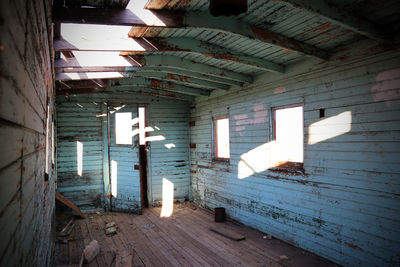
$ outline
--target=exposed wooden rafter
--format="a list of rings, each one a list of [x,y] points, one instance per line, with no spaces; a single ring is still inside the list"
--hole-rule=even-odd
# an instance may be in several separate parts
[[[324,18],[335,24],[352,31],[370,38],[378,40],[383,40],[387,39],[382,33],[383,31],[379,29],[376,25],[364,18],[354,13],[350,13],[346,10],[340,9],[326,1],[316,0],[277,0],[282,2],[295,8],[301,9],[319,16]]]
[[[328,58],[328,53],[311,45],[307,44],[277,33],[253,26],[232,17],[214,17],[208,12],[183,12],[159,10],[151,11],[154,16],[154,21],[143,21],[134,13],[130,10],[84,9],[72,9],[54,8],[53,13],[54,21],[60,22],[75,23],[101,24],[110,25],[125,25],[143,27],[176,28],[198,28],[215,30],[239,35],[291,51],[294,51],[308,55],[324,59]]]
[[[143,87],[147,87],[175,92],[184,94],[195,95],[195,96],[200,95],[209,96],[211,91],[209,90],[182,85],[177,84],[175,83],[146,78],[136,78],[132,79],[122,79],[110,80],[110,84],[113,86],[130,86]]]
[[[56,91],[60,94],[77,94],[102,93],[120,91],[125,91],[129,92],[133,91],[137,92],[138,90],[145,91],[143,88],[148,88],[153,90],[150,92],[160,92],[165,94],[170,93],[175,93],[180,96],[184,95],[191,96],[197,96],[201,95],[206,96],[210,95],[211,90],[208,90],[186,86],[159,80],[140,77],[132,79],[124,79],[102,80],[101,83],[105,86],[99,87],[97,84],[99,80],[74,80],[62,82],[58,81],[56,84]]]
[[[209,77],[214,77],[231,81],[235,83],[252,83],[253,79],[251,76],[238,73],[208,65],[195,62],[178,57],[166,55],[139,55],[137,56],[133,56],[133,60],[128,56],[114,56],[116,59],[109,59],[103,62],[101,66],[92,62],[79,61],[79,58],[57,59],[55,62],[56,73],[85,72],[126,72],[134,70],[138,70],[140,66],[145,67],[161,67],[166,66],[170,69],[174,68],[178,71],[187,71],[189,70],[195,74],[205,75]],[[82,52],[89,55],[97,53],[95,52]]]
[[[71,51],[92,51],[96,50],[101,51],[121,51],[121,55],[134,55],[147,54],[150,52],[180,52],[201,54],[205,56],[221,60],[231,61],[247,65],[267,71],[282,73],[284,72],[284,66],[263,59],[245,55],[220,46],[201,41],[196,39],[190,38],[132,38],[141,48],[135,50],[134,46],[130,51],[122,49],[116,45],[111,45],[106,42],[94,42],[93,46],[90,45],[89,41],[78,44],[72,44],[66,40],[62,39],[54,42],[54,49],[57,51],[62,51],[66,50]],[[124,46],[122,42],[120,46]]]
[[[152,78],[167,81],[184,85],[189,85],[194,87],[207,89],[211,90],[216,89],[229,90],[230,86],[225,84],[199,79],[177,74],[167,72],[145,71],[139,71],[135,72],[104,72],[82,73],[60,73],[56,75],[56,80],[61,81],[75,80],[94,79],[105,79],[128,78],[132,78],[141,77]]]
[[[156,72],[169,73],[178,75],[182,75],[186,77],[190,77],[212,82],[228,85],[233,85],[242,86],[244,83],[228,79],[212,76],[190,71],[191,70],[184,70],[171,67],[167,66],[145,66],[143,67],[133,67],[136,70],[132,71],[137,73],[146,72]],[[72,73],[77,72],[75,73],[90,72],[127,72],[131,71],[132,67],[112,67],[106,68],[108,67],[96,67],[94,68],[70,68],[66,69],[60,68],[56,69],[56,74],[61,73]]]
[[[172,99],[185,101],[190,102],[194,101],[195,96],[184,94],[163,90],[150,88],[146,87],[120,86],[114,86],[106,89],[88,88],[73,89],[57,90],[55,95],[65,95],[88,94],[97,94],[101,93],[103,94],[112,93],[113,97],[119,94],[123,95],[126,98],[133,97],[137,96],[134,94],[140,94],[149,95],[157,97],[168,98]]]

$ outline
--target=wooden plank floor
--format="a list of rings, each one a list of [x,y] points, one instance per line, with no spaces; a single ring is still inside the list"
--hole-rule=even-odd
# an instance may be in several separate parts
[[[264,239],[262,233],[251,228],[231,222],[224,222],[223,226],[244,236],[246,240],[234,241],[222,236],[210,230],[211,227],[221,227],[221,223],[214,223],[213,212],[196,207],[192,204],[179,204],[174,206],[174,214],[168,218],[160,218],[161,208],[153,208],[145,209],[142,216],[124,213],[101,213],[89,214],[87,219],[76,220],[67,244],[57,242],[56,247],[55,266],[78,266],[79,260],[84,247],[94,238],[99,242],[101,252],[92,263],[83,266],[227,266],[337,266],[329,261],[276,239]],[[116,222],[118,229],[117,234],[106,237],[104,229],[106,222]]]

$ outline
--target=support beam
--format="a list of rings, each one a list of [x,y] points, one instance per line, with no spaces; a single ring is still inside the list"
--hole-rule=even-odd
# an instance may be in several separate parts
[[[93,80],[81,80],[61,81],[56,81],[55,85],[56,89],[68,89],[75,88],[73,89],[84,88],[100,88],[109,87],[110,85],[110,80],[107,80],[95,79]]]
[[[150,66],[148,67],[139,67],[141,68],[135,67],[105,67],[83,68],[56,68],[56,74],[61,73],[70,73],[77,72],[75,73],[98,72],[127,72],[131,71],[139,73],[140,72],[157,72],[170,73],[179,75],[183,75],[189,77],[227,85],[231,85],[242,86],[244,83],[228,79],[212,76],[190,71],[191,70],[184,70],[171,67],[167,66]]]
[[[135,94],[151,95],[151,96],[167,98],[189,102],[193,102],[195,98],[194,96],[183,94],[162,90],[149,88],[128,86],[113,86],[115,87],[110,87],[105,90],[104,89],[98,90],[94,88],[85,88],[75,89],[57,90],[55,95],[65,95],[88,94],[108,94],[112,93],[112,95],[120,94],[126,97],[131,97],[129,96],[135,97]]]
[[[346,29],[368,37],[373,39],[380,40],[388,40],[382,33],[383,31],[379,29],[371,22],[366,19],[361,17],[356,14],[347,12],[346,10],[340,9],[324,0],[325,1],[317,0],[277,0],[292,7],[304,10],[327,20]]]
[[[209,96],[211,91],[203,89],[180,85],[174,83],[151,79],[138,77],[133,79],[118,79],[106,80],[108,85],[101,87],[97,86],[96,84],[92,82],[94,80],[74,80],[62,82],[58,81],[56,83],[56,90],[79,89],[93,89],[100,90],[106,87],[115,86],[132,86],[150,88],[163,90],[185,94],[193,95],[195,96],[200,95]]]
[[[148,51],[150,50],[160,52],[158,51],[173,52],[181,52],[201,54],[208,57],[221,60],[229,61],[246,65],[257,68],[262,70],[280,73],[284,73],[284,66],[264,59],[245,55],[239,52],[230,49],[191,38],[150,38],[146,39],[140,38],[133,38],[138,42]],[[137,55],[144,54],[147,52],[142,52],[121,52],[122,55]]]
[[[143,78],[136,78],[132,79],[124,79],[110,80],[111,85],[114,86],[118,85],[125,86],[147,87],[151,88],[158,89],[186,94],[197,96],[200,95],[209,96],[211,91],[209,90],[191,87],[163,81],[153,79]]]
[[[221,16],[216,17],[211,15],[209,12],[188,12],[182,15],[182,26],[177,27],[208,29],[229,34],[233,34],[242,37],[247,38],[289,51],[296,52],[326,60],[329,56],[328,52],[311,45],[301,42],[278,33],[250,25],[242,21],[230,16],[229,17]],[[165,27],[150,26],[134,26],[129,33],[129,37],[157,37],[159,32]],[[157,13],[161,11],[153,11]]]
[[[66,9],[57,7],[53,9],[53,17],[54,21],[67,23],[119,25],[139,26],[132,34],[136,37],[140,37],[140,35],[134,35],[141,31],[139,27],[158,27],[159,29],[168,28],[194,28],[207,29],[239,35],[243,37],[252,39],[290,51],[293,51],[324,59],[328,59],[328,53],[315,47],[280,34],[251,25],[231,17],[214,17],[208,12],[183,12],[159,10],[144,10],[149,13],[147,17],[151,18],[145,22],[136,13],[132,10],[93,9],[87,8],[76,9],[72,8]]]
[[[141,65],[130,57],[126,56],[120,56],[119,51],[115,52],[91,51],[74,51],[74,57],[69,58],[65,58],[55,59],[55,69],[59,68],[88,67],[101,67],[105,66],[114,67],[140,67]]]
[[[239,63],[267,71],[282,73],[284,72],[284,66],[263,59],[245,55],[239,52],[234,52],[230,49],[191,38],[151,38],[147,39],[141,38],[132,38],[142,49],[134,50],[134,46],[131,51],[106,42],[94,42],[97,44],[92,44],[95,48],[91,48],[91,44],[88,43],[83,43],[72,45],[66,40],[57,40],[54,44],[55,51],[61,51],[65,50],[72,51],[90,51],[94,50],[109,51],[123,51],[120,55],[140,55],[147,54],[150,52],[164,52],[168,53],[173,52],[180,52],[201,54],[208,57]]]
[[[128,77],[143,77],[156,79],[173,82],[175,83],[184,84],[197,87],[211,90],[216,89],[229,90],[230,86],[228,85],[210,81],[200,79],[178,74],[167,72],[144,71],[139,71],[135,73],[131,72],[128,72]]]
[[[206,81],[222,84],[230,86],[233,85],[237,86],[241,86],[244,84],[243,83],[223,78],[212,76],[207,75],[191,71],[190,69],[187,70],[179,69],[167,66],[163,66],[157,67],[154,66],[150,67],[142,67],[139,72],[144,72],[148,71],[152,72],[156,71],[157,72],[169,73],[177,75],[182,75],[186,77],[194,78]]]
[[[165,55],[146,55],[144,56],[134,56],[133,58],[138,62],[143,65],[150,66],[167,66],[172,67],[178,69],[188,70],[199,73],[212,76],[224,78],[241,82],[253,83],[253,79],[251,76],[238,73],[227,70],[222,69],[209,65],[203,64],[188,60],[173,56]]]
[[[105,79],[128,78],[132,78],[143,77],[156,79],[160,80],[167,81],[179,84],[184,85],[211,90],[216,89],[229,90],[230,86],[228,85],[202,80],[196,78],[192,78],[187,76],[170,73],[154,72],[149,71],[147,72],[139,72],[103,72],[81,73],[61,73],[56,75],[56,80],[60,81],[77,80]]]
[[[97,58],[104,58],[106,57],[98,52],[88,51],[75,52],[75,58],[65,59],[59,59],[55,60],[56,73],[81,72],[115,72],[134,71],[139,69],[139,66],[159,67],[166,66],[180,70],[188,70],[197,73],[242,83],[252,83],[253,79],[251,76],[238,73],[208,65],[195,62],[178,57],[165,55],[150,55],[134,56],[132,59],[127,56],[122,56],[116,55],[112,57],[109,56],[107,60],[96,62],[83,60],[86,58],[96,59]]]
[[[191,102],[195,100],[195,96],[164,90],[152,88],[136,86],[112,86],[114,87],[110,87],[104,92],[107,93],[112,93],[110,92],[116,93],[120,92],[121,93],[135,93],[146,94],[156,96],[178,99]]]

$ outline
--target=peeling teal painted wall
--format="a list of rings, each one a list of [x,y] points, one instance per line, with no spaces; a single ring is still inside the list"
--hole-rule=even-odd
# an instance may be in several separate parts
[[[195,202],[209,208],[224,206],[229,217],[346,266],[398,266],[400,262],[400,138],[400,53],[394,51],[350,61],[332,62],[321,65],[304,62],[291,67],[286,75],[275,75],[267,74],[257,77],[253,85],[235,89],[227,93],[215,93],[209,98],[197,98],[191,113],[191,121],[195,121],[195,126],[191,127],[190,142],[197,145],[191,149],[192,193]],[[305,175],[268,171],[271,135],[271,108],[294,103],[304,103],[304,163]],[[230,142],[231,156],[230,163],[220,163],[212,161],[212,116],[219,116],[229,113],[230,123]],[[319,118],[319,108],[325,108],[325,118]]]
[[[57,190],[77,205],[84,211],[95,211],[103,208],[103,164],[102,160],[103,154],[102,128],[101,121],[102,117],[101,102],[90,102],[89,99],[81,99],[81,101],[57,102],[56,110],[57,110],[56,124],[57,128]],[[82,172],[78,174],[78,148],[80,145],[82,149]]]
[[[65,97],[57,96],[57,171],[58,175],[57,189],[72,201],[85,211],[101,210],[108,206],[109,200],[105,197],[104,186],[108,186],[108,172],[104,170],[109,168],[106,156],[107,150],[104,146],[107,142],[107,135],[103,125],[106,121],[103,105],[105,101],[109,101],[111,106],[127,106],[119,110],[124,113],[127,107],[136,109],[138,105],[146,105],[147,115],[147,127],[152,128],[146,133],[150,139],[148,155],[148,176],[149,200],[151,205],[159,205],[162,201],[162,191],[163,177],[174,184],[174,199],[182,201],[189,198],[190,178],[189,149],[189,106],[187,102],[142,96],[138,94],[127,96],[105,95],[81,95]],[[140,206],[140,189],[139,170],[134,170],[134,165],[138,164],[137,148],[129,152],[124,147],[114,145],[114,121],[111,117],[111,141],[110,160],[117,160],[119,177],[117,198],[112,197],[113,207],[123,211],[139,212]],[[77,152],[77,141],[81,142],[83,147],[82,176],[78,175]],[[134,136],[132,148],[137,144],[137,138]],[[131,156],[135,158],[128,159]]]
[[[55,182],[54,171],[51,166],[52,128],[51,123],[53,119],[53,100],[52,53],[50,46],[52,41],[50,16],[51,6],[50,1],[0,1],[0,159],[0,266],[52,266],[55,231],[54,217],[55,213]]]

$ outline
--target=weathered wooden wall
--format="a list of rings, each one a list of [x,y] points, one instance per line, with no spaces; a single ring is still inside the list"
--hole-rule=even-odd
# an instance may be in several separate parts
[[[209,208],[220,206],[226,207],[229,216],[255,228],[347,266],[398,266],[400,262],[400,134],[400,53],[392,51],[373,56],[318,65],[299,63],[289,68],[286,75],[264,75],[257,78],[255,84],[243,89],[233,90],[225,94],[216,94],[210,98],[197,98],[191,113],[191,119],[195,124],[191,129],[191,142],[197,146],[191,149],[192,192],[194,201]],[[292,103],[304,103],[304,161],[305,175],[293,175],[266,170],[262,165],[269,161],[270,123],[271,108]],[[212,162],[212,116],[230,114],[231,158],[229,164]],[[322,139],[341,127],[343,132],[314,144],[308,142],[309,138]],[[325,108],[326,118],[319,118],[319,108]],[[330,118],[341,114],[342,120],[330,122]],[[317,127],[314,123],[320,122],[326,125]],[[344,125],[350,126],[348,133]]]
[[[51,62],[52,54],[52,42],[50,16],[50,1],[0,1],[0,8],[0,145],[1,149],[0,164],[0,266],[51,266],[52,252],[54,240],[54,190],[55,186],[51,161],[52,120],[53,84],[52,66]],[[50,111],[47,153],[46,154],[47,102],[49,102]],[[45,182],[46,160],[49,167],[49,179]]]
[[[147,110],[147,126],[154,130],[147,133],[148,137],[155,138],[155,141],[150,141],[150,146],[148,154],[148,180],[150,204],[157,205],[162,201],[162,177],[174,183],[174,198],[178,200],[188,199],[189,195],[190,175],[189,152],[189,106],[187,102],[166,99],[135,94],[125,95],[101,94],[95,95],[57,96],[57,172],[58,176],[57,185],[58,190],[68,197],[81,208],[85,211],[96,210],[106,208],[109,202],[104,197],[104,188],[108,183],[108,171],[104,172],[105,168],[108,169],[107,149],[102,146],[107,143],[107,131],[102,130],[102,123],[106,123],[105,111],[100,107],[107,101],[113,106],[124,106],[137,108],[137,105],[145,105]],[[127,211],[134,211],[133,207],[140,198],[138,194],[139,184],[137,182],[123,185],[126,195],[131,194],[132,205],[124,205]],[[82,176],[77,175],[77,141],[83,142],[83,172]],[[125,164],[119,165],[127,170],[133,170],[134,166],[124,166],[134,161],[126,160]],[[119,157],[123,154],[114,153],[116,148],[111,151],[112,156]],[[172,144],[169,149],[166,144]],[[111,124],[111,131],[115,130]],[[111,142],[115,141],[112,137]],[[124,112],[124,108],[120,110]]]
[[[103,165],[102,158],[103,152],[101,112],[101,103],[89,102],[88,98],[81,101],[58,102],[56,108],[57,146],[57,190],[77,205],[84,211],[93,211],[102,209],[103,189]],[[83,159],[81,176],[77,171],[77,151],[79,141],[83,149],[82,153]]]
[[[150,124],[156,131],[149,133],[153,136],[163,136],[166,140],[151,142],[150,155],[150,165],[152,196],[152,203],[157,204],[162,201],[162,179],[165,178],[174,184],[174,199],[181,201],[189,198],[190,174],[189,149],[189,105],[184,102],[179,102],[172,105],[165,103],[149,106],[150,120]]]

